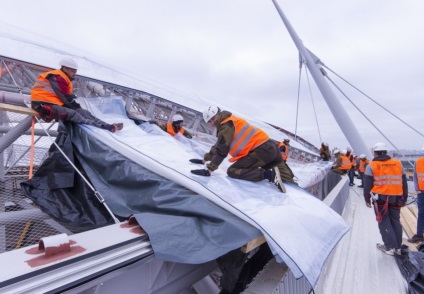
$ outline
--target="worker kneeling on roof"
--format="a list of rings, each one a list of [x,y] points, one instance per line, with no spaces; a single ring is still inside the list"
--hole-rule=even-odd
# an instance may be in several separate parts
[[[189,160],[192,162],[199,163],[210,162],[206,165],[207,169],[192,170],[191,172],[197,175],[204,176],[210,176],[213,171],[216,170],[229,153],[233,157],[228,160],[234,163],[228,168],[227,173],[229,177],[255,182],[267,179],[271,182],[276,183],[280,190],[284,186],[276,166],[283,160],[277,146],[270,138],[267,133],[251,124],[242,118],[238,117],[227,111],[222,111],[216,106],[208,106],[203,113],[204,121],[217,129],[217,141],[205,155],[203,160]]]
[[[172,123],[167,123],[160,126],[161,129],[173,136],[174,136],[179,133],[186,137],[190,139],[192,138],[192,135],[187,131],[183,128],[184,120],[182,116],[178,114],[175,114],[172,119]]]

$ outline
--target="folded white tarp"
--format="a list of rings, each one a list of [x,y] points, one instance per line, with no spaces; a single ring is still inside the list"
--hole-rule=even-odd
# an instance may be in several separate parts
[[[272,184],[266,181],[256,183],[229,178],[226,173],[229,163],[225,162],[209,177],[195,176],[189,170],[203,168],[203,166],[190,163],[189,158],[202,158],[205,151],[209,150],[210,144],[197,139],[189,140],[184,137],[173,137],[160,130],[157,126],[146,123],[138,126],[125,115],[124,107],[120,98],[111,99],[99,98],[100,99],[78,100],[96,116],[110,123],[117,122],[124,122],[124,130],[114,133],[88,126],[82,126],[90,135],[126,157],[157,174],[191,190],[201,195],[259,229],[265,236],[270,247],[277,259],[286,263],[297,278],[304,275],[312,285],[316,284],[322,268],[331,251],[348,230],[348,226],[340,216],[323,203],[299,187],[287,186],[287,193],[283,194]],[[316,172],[321,175],[323,167],[318,167]],[[310,177],[316,177],[311,172]]]

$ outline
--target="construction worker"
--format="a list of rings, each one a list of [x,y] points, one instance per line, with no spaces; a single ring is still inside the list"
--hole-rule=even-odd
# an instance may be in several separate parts
[[[292,183],[296,185],[298,185],[298,184],[294,179],[294,175],[291,169],[287,163],[289,147],[290,145],[290,140],[288,139],[284,139],[284,141],[279,143],[277,141],[279,151],[280,151],[283,161],[279,163],[276,167],[277,167],[280,173],[280,176],[283,182],[287,182]]]
[[[276,144],[269,137],[267,133],[251,124],[242,118],[235,116],[230,112],[226,111],[222,111],[216,106],[208,106],[203,113],[204,121],[217,129],[217,140],[208,153],[205,154],[203,161],[191,160],[189,161],[196,163],[211,161],[206,165],[207,169],[192,170],[191,172],[197,175],[204,176],[210,176],[213,171],[216,170],[229,153],[233,157],[228,160],[233,163],[227,170],[228,177],[255,182],[266,179],[275,184],[282,192],[286,192],[276,165],[283,161]]]
[[[332,168],[332,171],[341,175],[345,175],[350,169],[351,168],[351,164],[350,160],[346,156],[347,151],[345,150],[340,151],[336,149],[334,152],[334,154],[336,157],[336,161]]]
[[[80,104],[76,102],[76,96],[72,93],[73,89],[72,82],[75,78],[78,67],[78,65],[73,59],[67,58],[63,58],[60,62],[60,69],[50,71],[40,74],[37,80],[31,90],[31,105],[33,109],[37,111],[42,119],[47,122],[54,120],[70,121],[79,124],[85,124],[90,125],[113,132],[123,129],[123,124],[119,123],[109,124],[95,117],[87,110],[81,108]]]
[[[322,142],[320,149],[320,154],[321,160],[325,161],[329,161],[331,157],[328,143],[324,142]]]
[[[172,123],[167,123],[160,126],[161,129],[173,136],[174,136],[178,133],[179,133],[186,137],[190,139],[192,139],[192,135],[187,131],[186,131],[183,127],[184,120],[182,116],[178,114],[175,114],[172,119]]]
[[[371,207],[371,199],[372,199],[381,236],[384,244],[377,243],[376,248],[389,255],[401,255],[402,235],[402,226],[400,222],[400,210],[405,204],[408,194],[407,180],[401,162],[390,157],[387,153],[388,148],[385,143],[378,142],[373,146],[374,156],[373,160],[367,165],[364,175],[364,196],[367,207]]]
[[[290,140],[286,138],[285,140],[284,138],[283,142],[280,142],[278,146],[280,152],[282,157],[283,161],[286,162],[289,156],[289,146]]]
[[[354,184],[354,180],[355,172],[356,162],[354,159],[354,154],[352,153],[352,149],[349,147],[347,147],[345,156],[349,159],[351,166],[349,170],[348,169],[349,186],[353,186]]]
[[[417,193],[417,199],[416,197],[418,209],[417,225],[416,234],[406,241],[413,243],[424,242],[424,235],[423,237],[424,230],[424,157],[420,157],[415,161],[414,168],[414,175],[413,173],[414,185],[415,190]],[[424,145],[422,149],[424,152]]]
[[[357,187],[362,188],[363,188],[363,177],[366,167],[369,163],[369,160],[367,159],[365,154],[361,154],[359,158],[359,164],[356,166],[359,176],[360,177],[362,182],[360,186]]]

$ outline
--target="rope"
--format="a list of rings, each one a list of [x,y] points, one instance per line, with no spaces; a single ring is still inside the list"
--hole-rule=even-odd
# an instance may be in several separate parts
[[[32,119],[31,130],[31,138],[30,155],[30,165],[28,179],[32,179],[33,173],[34,154],[34,144],[35,126],[35,119],[33,115]]]

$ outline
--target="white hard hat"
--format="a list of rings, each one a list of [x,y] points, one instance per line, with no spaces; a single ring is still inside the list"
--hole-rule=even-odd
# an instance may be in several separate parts
[[[360,157],[362,159],[366,158],[366,155],[365,154],[361,154]]]
[[[61,59],[59,64],[62,68],[62,66],[69,68],[76,69],[77,71],[78,67],[78,66],[77,62],[70,58],[69,58],[66,57]]]
[[[349,147],[347,147],[347,151],[350,152],[352,152],[352,149]]]
[[[328,143],[326,142],[322,142],[322,146],[323,145],[328,147]]]
[[[341,151],[341,154],[346,155],[347,151],[348,150],[344,149]]]
[[[374,150],[372,151],[387,151],[388,149],[386,144],[381,142],[379,142],[375,144],[372,149]]]
[[[203,116],[204,120],[206,123],[209,122],[210,119],[217,114],[220,110],[217,106],[208,106],[203,112]]]
[[[340,152],[340,150],[336,149],[335,151],[334,149],[334,154],[339,154]]]
[[[182,116],[178,114],[174,115],[172,119],[173,121],[174,122],[179,121],[183,121],[184,120]]]

